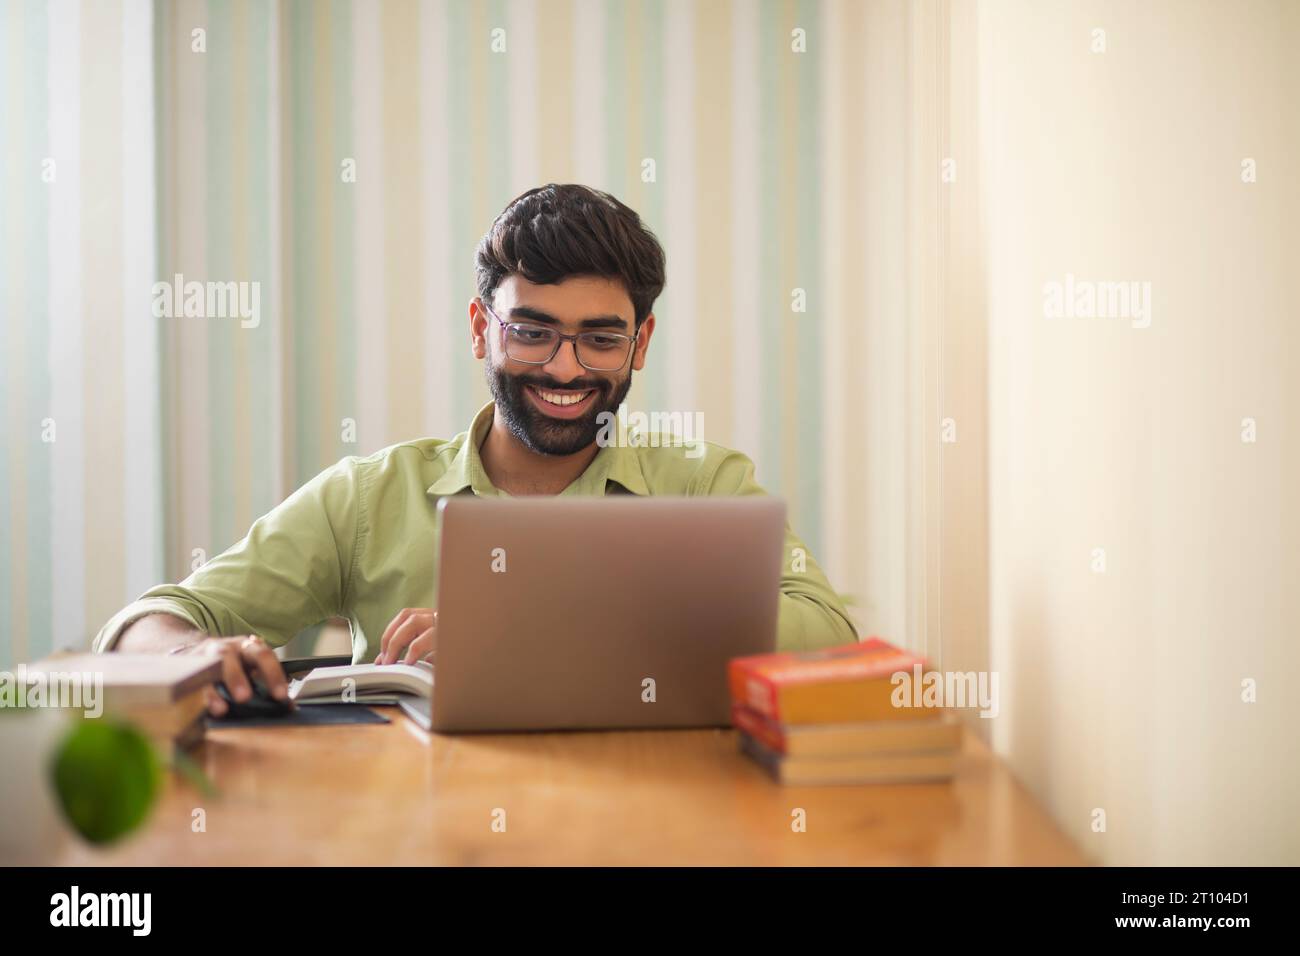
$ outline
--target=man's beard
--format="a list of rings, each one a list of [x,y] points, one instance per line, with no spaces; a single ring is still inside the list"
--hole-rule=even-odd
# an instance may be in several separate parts
[[[631,388],[631,371],[621,383],[593,377],[562,383],[543,375],[511,375],[487,361],[485,370],[488,385],[496,406],[511,434],[533,452],[553,456],[571,455],[589,446],[595,441],[604,421],[600,417],[602,413],[615,414]],[[548,416],[535,407],[525,394],[526,385],[546,390],[594,390],[589,411],[577,419],[559,419]]]

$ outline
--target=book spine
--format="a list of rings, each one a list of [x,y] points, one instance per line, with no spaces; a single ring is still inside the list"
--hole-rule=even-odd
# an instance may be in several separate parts
[[[781,778],[781,757],[764,746],[761,742],[741,731],[738,736],[741,752],[755,761],[770,775],[779,782]]]
[[[739,702],[733,702],[732,707],[733,724],[740,730],[761,742],[775,752],[783,754],[787,752],[787,739],[780,726]]]
[[[776,685],[767,675],[756,672],[743,661],[737,660],[730,663],[730,689],[733,702],[745,705],[760,714],[775,721],[780,721],[780,696]]]

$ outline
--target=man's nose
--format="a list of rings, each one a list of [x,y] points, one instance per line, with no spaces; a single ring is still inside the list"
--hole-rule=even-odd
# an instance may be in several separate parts
[[[542,369],[550,376],[560,382],[566,382],[582,377],[587,371],[576,358],[576,341],[562,340],[556,353]]]

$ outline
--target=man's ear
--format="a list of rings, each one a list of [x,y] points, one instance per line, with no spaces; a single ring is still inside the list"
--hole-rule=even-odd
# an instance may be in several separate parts
[[[474,297],[469,304],[469,311],[471,342],[471,349],[475,358],[481,360],[487,356],[487,343],[486,339],[490,317],[482,306],[479,297]]]
[[[644,367],[646,354],[655,325],[655,317],[651,312],[642,323],[633,353],[631,366],[634,371],[639,371]]]

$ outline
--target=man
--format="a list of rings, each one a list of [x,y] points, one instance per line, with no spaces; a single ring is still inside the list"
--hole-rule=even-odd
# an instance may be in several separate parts
[[[436,633],[434,527],[437,501],[446,495],[739,495],[762,494],[748,457],[706,442],[703,451],[651,442],[638,447],[598,440],[630,388],[632,371],[643,369],[656,323],[652,308],[665,283],[664,251],[634,211],[607,194],[582,186],[553,184],[526,192],[507,207],[478,245],[476,266],[478,294],[468,305],[473,356],[483,362],[493,401],[477,414],[468,430],[450,441],[422,439],[393,446],[366,458],[347,458],[323,472],[254,524],[245,539],[177,584],[155,587],[109,620],[95,640],[95,650],[217,655],[222,658],[224,681],[236,701],[252,694],[247,674],[256,673],[277,699],[287,696],[286,680],[273,650],[307,627],[338,615],[351,622],[354,658],[384,664],[430,658]],[[852,643],[855,629],[822,572],[787,527],[779,612],[778,646],[786,650]],[[557,545],[556,573],[582,573],[581,532]],[[208,707],[219,717],[228,707],[214,692]]]

